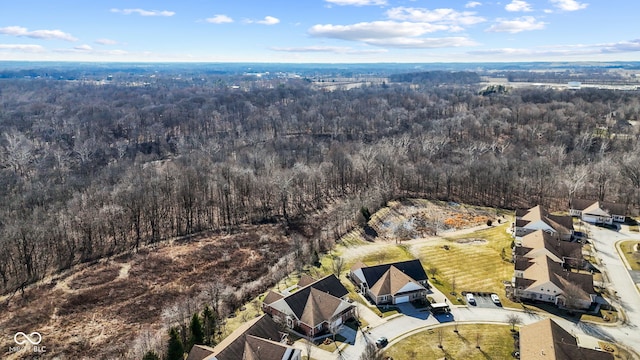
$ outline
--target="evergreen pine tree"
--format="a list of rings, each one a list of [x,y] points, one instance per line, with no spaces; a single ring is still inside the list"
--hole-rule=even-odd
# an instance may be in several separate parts
[[[201,321],[198,313],[194,313],[191,320],[190,327],[190,334],[188,348],[187,350],[190,351],[194,344],[204,344],[204,335]]]
[[[178,330],[175,328],[171,328],[170,333],[170,338],[168,344],[167,360],[184,360],[184,348]]]
[[[160,360],[160,358],[153,350],[149,350],[144,356],[142,359],[143,360]]]
[[[203,313],[203,320],[204,340],[204,344],[208,345],[212,345],[213,343],[212,339],[215,334],[215,316],[213,312],[209,306],[206,304]]]

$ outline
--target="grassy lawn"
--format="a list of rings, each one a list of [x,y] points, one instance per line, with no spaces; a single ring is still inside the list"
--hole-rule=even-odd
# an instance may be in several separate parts
[[[601,310],[599,316],[590,315],[584,314],[581,315],[581,321],[589,321],[593,322],[606,324],[607,323],[614,323],[617,321],[618,317],[617,312],[613,311]]]
[[[510,259],[510,246],[512,238],[506,231],[508,223],[502,225],[485,229],[469,234],[457,237],[447,238],[449,250],[444,249],[443,246],[425,246],[420,251],[420,258],[426,268],[436,267],[440,273],[430,282],[447,295],[454,305],[459,303],[451,293],[455,281],[455,292],[471,291],[494,292],[500,296],[505,306],[518,307],[520,306],[506,299],[502,281],[511,279],[514,271],[512,263],[502,260],[501,253],[503,248]],[[455,240],[474,238],[487,240],[487,244],[460,244]]]
[[[400,312],[398,308],[394,306],[378,306],[379,311],[382,313],[382,317],[388,317],[397,314],[401,313]]]
[[[341,347],[346,339],[341,335],[337,334],[335,338],[335,342],[331,341],[327,343],[322,342],[316,346],[319,348],[326,351],[331,352],[336,351],[337,347]],[[332,336],[327,339],[332,340]]]
[[[437,359],[441,358],[466,360],[483,359],[512,359],[511,354],[514,350],[514,341],[509,326],[499,325],[459,325],[457,335],[454,331],[453,325],[429,330],[413,335],[390,347],[384,354],[391,357],[395,360],[426,359]],[[438,348],[440,328],[441,329],[443,349]],[[476,348],[478,334],[480,334],[480,349]]]
[[[620,244],[620,246],[621,250],[627,261],[633,270],[640,270],[640,261],[635,258],[634,258],[633,254],[634,246],[640,242],[636,241],[625,241]]]

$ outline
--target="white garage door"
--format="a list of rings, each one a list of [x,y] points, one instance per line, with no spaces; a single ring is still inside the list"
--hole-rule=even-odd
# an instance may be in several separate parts
[[[404,303],[409,302],[409,296],[402,296],[400,297],[396,297],[395,300],[395,304]]]
[[[342,317],[338,317],[334,322],[334,326],[340,326],[343,322],[343,321]]]

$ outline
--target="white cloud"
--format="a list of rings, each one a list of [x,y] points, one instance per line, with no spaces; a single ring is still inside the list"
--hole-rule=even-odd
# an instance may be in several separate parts
[[[499,55],[517,57],[523,57],[530,58],[535,57],[540,58],[544,57],[549,58],[556,57],[583,56],[622,53],[640,52],[640,39],[624,41],[613,43],[583,44],[558,45],[533,48],[504,48],[469,51],[468,54],[473,55],[485,55],[494,56]]]
[[[280,21],[279,19],[271,16],[266,16],[263,20],[257,21],[256,22],[256,23],[266,25],[274,25],[279,23]]]
[[[475,1],[471,1],[466,4],[465,3],[465,8],[474,8],[482,5],[482,3]]]
[[[99,39],[95,40],[95,43],[102,45],[114,45],[118,44],[118,42],[114,40],[103,38],[101,39]]]
[[[110,11],[114,13],[120,13],[126,15],[137,14],[143,16],[154,16],[169,17],[175,15],[175,12],[171,11],[163,10],[162,11],[156,10],[146,10],[137,8],[135,9],[122,9],[112,8]]]
[[[512,0],[512,2],[506,5],[505,8],[507,11],[514,12],[528,12],[532,11],[531,5],[525,1],[523,0]]]
[[[83,51],[92,51],[93,49],[90,45],[86,44],[82,44],[84,45],[80,45],[73,48],[76,50]]]
[[[205,19],[206,22],[217,24],[229,23],[233,23],[234,21],[233,19],[226,15],[221,14],[217,14],[213,16],[213,17]]]
[[[423,22],[449,24],[457,26],[462,25],[471,25],[487,21],[482,17],[476,16],[476,12],[465,11],[461,12],[451,9],[443,8],[432,10],[421,8],[396,7],[387,11],[386,14],[390,19],[397,20],[404,20],[416,22]]]
[[[640,52],[640,39],[635,39],[635,40],[613,43],[605,44],[601,44],[602,52],[609,53],[632,52]]]
[[[443,48],[469,46],[474,46],[479,45],[474,41],[465,37],[453,37],[431,38],[410,38],[400,38],[378,39],[373,39],[367,43],[371,45],[412,49],[424,49]]]
[[[348,5],[355,6],[381,5],[386,5],[388,1],[384,0],[325,0],[326,2],[337,5],[344,6]]]
[[[544,29],[546,23],[537,20],[531,16],[526,16],[510,20],[501,18],[497,19],[495,24],[490,27],[485,31],[492,32],[501,32],[518,33],[524,31],[539,30]]]
[[[18,26],[7,26],[9,27],[0,28],[0,34],[39,39],[54,40],[77,41],[77,39],[71,35],[60,30],[39,30],[29,31],[27,28]]]
[[[436,31],[448,29],[448,25],[441,25],[426,23],[403,22],[391,21],[377,21],[375,22],[366,22],[349,25],[334,25],[330,24],[322,25],[316,25],[309,29],[309,34],[316,37],[321,37],[362,42],[369,45],[390,47],[407,48],[432,48],[466,46],[478,45],[468,38],[462,37],[424,38],[419,36]]]
[[[346,54],[373,54],[386,53],[389,51],[385,49],[354,49],[350,47],[326,46],[308,46],[304,47],[273,47],[269,49],[280,52],[305,53],[323,53]]]
[[[394,21],[377,21],[373,22],[365,22],[348,25],[334,25],[330,24],[322,25],[315,25],[309,29],[309,33],[313,36],[319,37],[336,38],[336,39],[362,41],[369,39],[378,39],[404,37],[414,37],[440,30],[445,30],[449,27],[442,25],[434,25],[427,23],[399,22]]]
[[[578,1],[574,0],[550,0],[551,3],[557,8],[564,11],[575,11],[579,10],[584,9],[588,6],[588,3],[579,3]]]
[[[27,44],[0,44],[0,50],[20,51],[27,52],[35,53],[38,52],[44,52],[44,48],[43,47],[39,45]]]

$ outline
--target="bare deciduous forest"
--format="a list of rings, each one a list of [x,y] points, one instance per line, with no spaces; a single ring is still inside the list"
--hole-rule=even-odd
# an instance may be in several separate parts
[[[275,80],[267,85],[247,79],[242,87],[227,87],[225,77],[208,75],[206,85],[161,77],[150,83],[113,82],[100,84],[42,79],[1,79],[0,105],[0,292],[15,291],[51,272],[136,249],[140,246],[204,231],[233,232],[242,224],[285,223],[290,230],[305,229],[305,234],[328,241],[348,230],[357,220],[362,206],[374,211],[391,198],[415,196],[506,208],[542,204],[561,210],[571,196],[603,199],[627,204],[630,210],[640,205],[640,143],[635,125],[640,109],[637,91],[522,89],[480,92],[480,85],[448,85],[387,83],[348,90],[318,91],[306,80]]]

